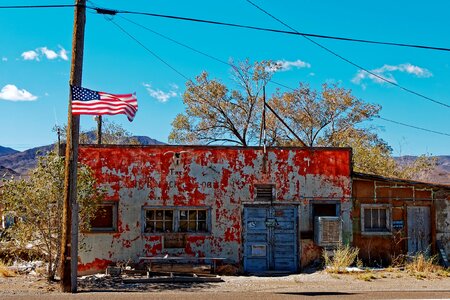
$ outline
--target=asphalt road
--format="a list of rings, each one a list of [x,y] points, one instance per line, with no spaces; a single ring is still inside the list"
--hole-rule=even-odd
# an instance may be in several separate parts
[[[53,294],[31,295],[15,295],[3,296],[2,299],[50,299],[48,300],[56,299],[67,300],[74,299],[105,300],[128,299],[138,300],[143,299],[162,299],[166,300],[177,299],[214,300],[230,299],[235,300],[246,299],[260,300],[267,299],[312,299],[316,300],[327,299],[450,299],[450,291],[371,291],[349,292],[332,292],[334,291],[325,292],[285,291],[284,290],[269,292],[215,292],[211,293],[207,292],[166,292],[162,293],[154,292],[94,292],[83,292],[75,294]]]

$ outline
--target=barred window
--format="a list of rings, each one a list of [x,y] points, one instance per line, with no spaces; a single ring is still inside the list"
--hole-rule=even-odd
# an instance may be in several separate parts
[[[390,211],[390,207],[387,205],[362,205],[362,212],[361,214],[362,218],[363,232],[389,232],[391,231]]]

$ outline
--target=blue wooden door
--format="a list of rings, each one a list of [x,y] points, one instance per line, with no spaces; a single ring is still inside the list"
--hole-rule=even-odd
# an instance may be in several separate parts
[[[281,271],[296,272],[298,264],[297,229],[297,209],[293,206],[246,206],[244,209],[244,271],[254,273],[270,271]]]

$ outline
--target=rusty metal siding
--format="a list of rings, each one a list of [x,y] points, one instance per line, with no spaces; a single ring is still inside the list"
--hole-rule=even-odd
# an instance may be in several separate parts
[[[430,250],[434,252],[436,239],[442,241],[448,251],[450,251],[450,218],[450,207],[449,203],[450,187],[446,187],[424,183],[377,177],[371,178],[367,175],[362,178],[354,176],[352,186],[354,203],[352,212],[354,245],[360,248],[360,256],[367,261],[389,263],[391,259],[397,255],[406,253],[416,246],[411,244],[414,239],[414,233],[415,223],[412,211],[421,207],[429,213],[425,215],[427,219],[427,237],[422,242],[430,246]],[[378,204],[385,205],[390,208],[390,220],[392,224],[391,231],[387,234],[364,234],[361,225],[361,208],[365,205],[376,205]]]
[[[112,261],[136,261],[138,257],[163,254],[178,255],[218,256],[227,258],[232,262],[240,263],[242,259],[242,204],[255,202],[255,184],[274,184],[275,193],[274,203],[288,203],[300,205],[302,214],[299,219],[308,218],[310,202],[320,199],[336,199],[342,202],[345,236],[351,238],[350,201],[351,192],[350,167],[351,153],[349,149],[312,149],[280,148],[268,149],[267,173],[263,168],[263,150],[258,148],[168,146],[81,146],[79,152],[80,161],[91,166],[101,185],[107,189],[108,201],[118,201],[118,216],[117,233],[86,234],[82,240],[85,246],[80,255],[80,269],[85,270],[99,268]],[[167,206],[180,207],[206,207],[211,209],[210,215],[211,229],[209,233],[187,233],[185,249],[165,249],[163,243],[164,234],[143,233],[142,207],[167,207]],[[310,222],[303,220],[300,226],[309,227]]]

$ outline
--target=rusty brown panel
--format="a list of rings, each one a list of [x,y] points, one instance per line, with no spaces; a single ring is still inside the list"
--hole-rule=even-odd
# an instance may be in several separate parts
[[[406,199],[404,198],[409,198],[409,199],[413,198],[413,188],[411,187],[406,188],[388,187],[377,187],[376,189],[376,193],[377,199],[382,198],[390,198],[388,199],[395,198],[393,199],[399,198]]]
[[[374,196],[374,181],[358,180],[353,179],[353,189],[352,193],[354,198],[373,198]]]
[[[403,217],[404,211],[403,207],[393,207],[392,210],[392,220],[403,220]]]
[[[360,234],[354,234],[354,247],[359,248],[359,257],[364,262],[372,265],[375,264],[389,265],[391,263],[393,256],[399,254],[403,251],[397,247],[392,236],[364,236]]]
[[[322,248],[314,244],[313,240],[306,239],[302,239],[301,242],[302,253],[301,254],[301,267],[305,267],[311,264],[316,260],[321,259],[322,255]]]
[[[415,199],[432,199],[432,191],[430,190],[415,190]]]

